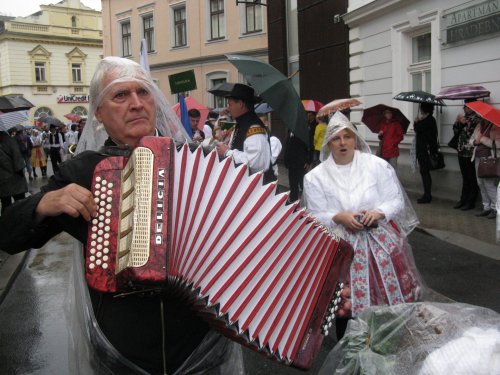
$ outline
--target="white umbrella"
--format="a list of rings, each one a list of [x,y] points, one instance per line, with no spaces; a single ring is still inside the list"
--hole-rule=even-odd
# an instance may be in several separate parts
[[[29,119],[28,110],[23,110],[21,111],[17,111],[5,113],[0,113],[0,131],[7,131],[13,127],[22,123]]]

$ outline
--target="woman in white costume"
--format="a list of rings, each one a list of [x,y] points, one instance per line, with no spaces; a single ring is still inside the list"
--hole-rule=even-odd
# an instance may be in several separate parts
[[[406,237],[419,222],[397,178],[394,170],[386,161],[371,154],[369,146],[360,136],[356,129],[342,113],[338,112],[330,119],[320,154],[322,162],[305,176],[303,198],[306,208],[323,223],[349,242],[355,251],[350,273],[350,280],[352,311],[354,316],[369,305],[394,304],[415,301],[420,297],[422,290],[421,278],[415,266],[410,246]]]

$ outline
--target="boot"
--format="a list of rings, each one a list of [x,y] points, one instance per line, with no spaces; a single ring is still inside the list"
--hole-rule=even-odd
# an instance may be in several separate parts
[[[432,199],[433,198],[429,195],[430,196],[424,195],[422,197],[417,199],[417,203],[421,204],[430,203],[431,203]]]

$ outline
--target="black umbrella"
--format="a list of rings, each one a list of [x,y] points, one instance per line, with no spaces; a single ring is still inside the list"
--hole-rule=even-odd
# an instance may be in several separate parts
[[[445,103],[440,99],[436,99],[435,95],[422,91],[412,91],[408,92],[401,92],[393,98],[397,100],[418,103],[425,103],[440,106],[445,106]]]
[[[0,111],[5,113],[10,112],[23,110],[27,110],[35,106],[23,97],[21,96],[0,96]]]
[[[38,120],[48,125],[53,125],[57,127],[62,127],[66,125],[63,122],[56,118],[51,116],[46,116],[44,117],[38,119]]]
[[[213,88],[208,90],[209,93],[211,93],[216,96],[220,96],[224,97],[230,92],[231,92],[234,86],[234,83],[224,82],[220,84],[219,84]]]

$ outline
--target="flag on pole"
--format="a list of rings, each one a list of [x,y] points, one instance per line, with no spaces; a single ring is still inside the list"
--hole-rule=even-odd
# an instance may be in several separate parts
[[[193,134],[190,123],[189,118],[187,106],[184,95],[179,95],[179,101],[181,118],[181,122],[186,131],[190,137],[191,139],[193,136]]]
[[[146,47],[146,40],[144,39],[141,40],[140,51],[140,64],[143,68],[145,70],[148,72],[150,72],[148,59],[148,55]]]

